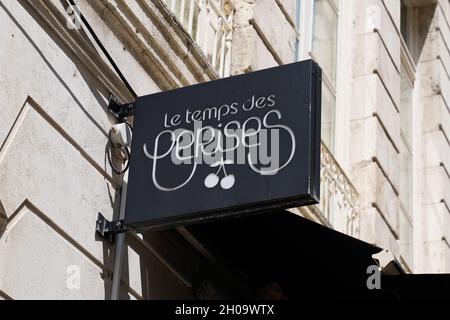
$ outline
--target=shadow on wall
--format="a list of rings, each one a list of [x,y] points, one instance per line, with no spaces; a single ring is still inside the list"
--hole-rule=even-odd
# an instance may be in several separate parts
[[[7,218],[5,210],[2,204],[1,199],[0,201],[0,238],[2,237],[7,225]]]

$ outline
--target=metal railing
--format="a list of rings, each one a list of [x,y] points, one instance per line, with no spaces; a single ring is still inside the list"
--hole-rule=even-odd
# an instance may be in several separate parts
[[[213,67],[221,77],[228,77],[230,74],[233,17],[234,9],[229,0],[163,0],[187,32],[196,42],[202,50]]]
[[[354,237],[359,238],[360,234],[360,228],[359,223],[360,219],[359,194],[351,182],[326,146],[322,143],[321,150],[321,198],[320,203],[317,207],[319,212],[329,225],[334,229]]]

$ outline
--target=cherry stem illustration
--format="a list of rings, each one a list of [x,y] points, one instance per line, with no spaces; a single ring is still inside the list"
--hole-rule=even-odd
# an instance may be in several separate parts
[[[222,164],[222,168],[225,175],[226,176],[228,176],[225,166],[225,164]]]

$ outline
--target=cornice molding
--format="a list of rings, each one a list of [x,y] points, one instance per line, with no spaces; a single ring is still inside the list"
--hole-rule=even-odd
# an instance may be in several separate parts
[[[128,49],[162,90],[167,90],[181,87],[218,78],[218,74],[214,71],[199,48],[191,38],[183,29],[169,10],[160,0],[136,0],[132,2],[121,0],[97,0],[89,3],[92,7],[119,39],[125,44]]]
[[[155,25],[159,26],[162,34],[167,37],[167,41],[171,44],[174,50],[179,53],[181,58],[189,64],[193,71],[196,71],[199,76],[203,76],[199,80],[204,80],[206,75],[206,80],[211,80],[218,79],[219,75],[210,64],[202,50],[192,38],[184,29],[180,24],[175,16],[168,8],[165,3],[160,0],[153,0],[150,2],[147,0],[137,0],[141,5],[146,6],[147,12],[150,14],[154,13],[156,19],[157,11],[160,15],[159,20],[155,19]],[[155,11],[148,5],[150,3],[154,5]],[[167,29],[169,26],[171,30]]]

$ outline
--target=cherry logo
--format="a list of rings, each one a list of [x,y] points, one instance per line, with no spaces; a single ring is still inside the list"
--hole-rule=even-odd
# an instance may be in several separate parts
[[[207,176],[205,180],[205,186],[209,189],[215,188],[219,183],[222,189],[227,190],[231,189],[234,185],[236,180],[233,174],[228,175],[225,166],[230,165],[234,163],[232,160],[228,160],[224,161],[223,159],[220,161],[216,162],[211,165],[212,168],[217,168],[218,166],[218,170],[216,173],[212,173]],[[223,170],[224,177],[220,180],[219,173]]]

